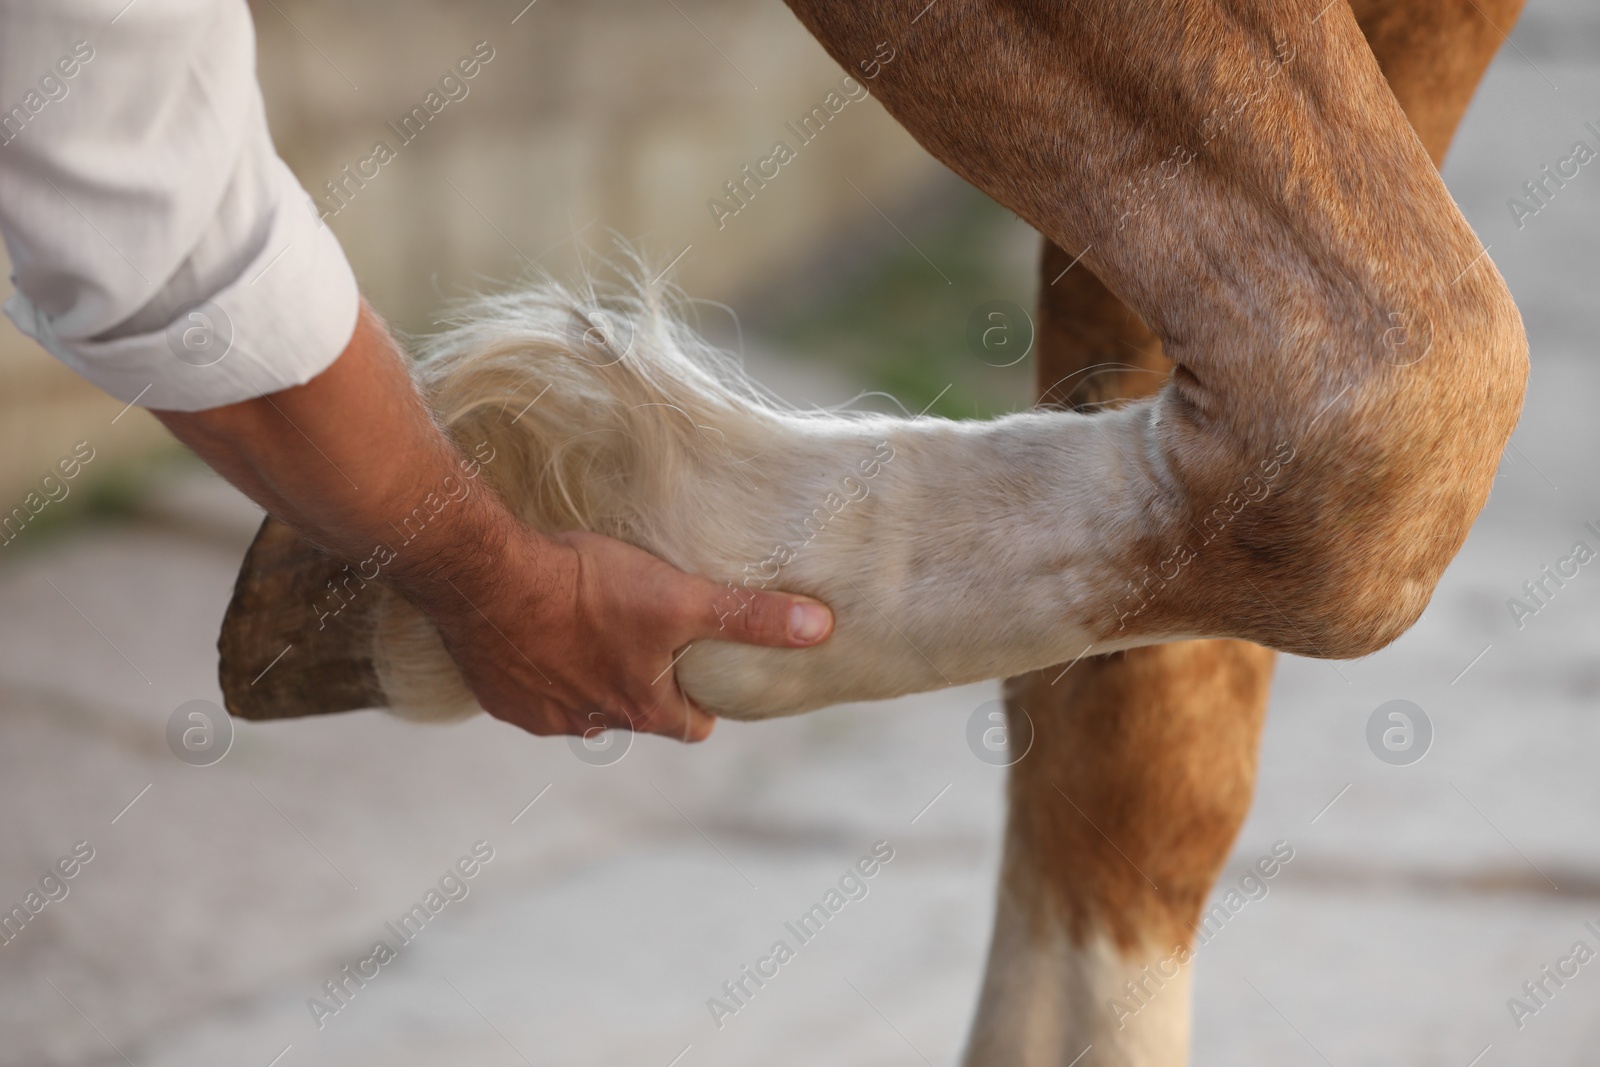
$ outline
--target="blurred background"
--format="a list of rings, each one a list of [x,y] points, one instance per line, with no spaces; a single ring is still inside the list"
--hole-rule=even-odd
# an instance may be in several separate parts
[[[0,912],[17,905],[81,841],[93,857],[0,953],[0,1066],[648,1065],[955,1063],[970,1018],[992,915],[1005,772],[968,748],[968,724],[998,692],[987,684],[756,726],[726,723],[694,750],[647,737],[597,754],[480,720],[448,728],[409,727],[375,712],[237,728],[219,761],[198,767],[175,757],[168,726],[189,701],[216,701],[214,638],[258,510],[172,445],[149,416],[96,393],[2,323],[0,338],[0,499],[9,510],[82,441],[95,453],[70,491],[0,549]],[[1600,171],[1587,165],[1530,218],[1507,203],[1600,125],[1600,11],[1577,0],[1532,0],[1464,123],[1444,176],[1518,297],[1534,349],[1529,403],[1483,517],[1417,627],[1385,652],[1352,663],[1282,659],[1263,750],[1260,793],[1221,887],[1283,840],[1296,857],[1198,956],[1195,1062],[1237,1064],[1590,1065],[1600,1030],[1600,962],[1584,966],[1535,1013],[1515,1020],[1507,1002],[1600,925],[1600,572],[1586,565],[1531,614],[1509,604],[1600,525],[1596,246],[1600,238]],[[262,77],[279,149],[324,209],[375,305],[405,331],[426,332],[452,299],[541,270],[565,279],[616,256],[620,236],[703,301],[701,326],[783,395],[802,403],[864,402],[973,419],[1027,406],[1030,361],[970,346],[968,324],[996,300],[1031,307],[1036,237],[928,157],[869,99],[853,100],[742,206],[725,191],[844,76],[780,3],[721,0],[266,2],[255,5]],[[869,889],[720,1030],[705,1005],[878,840],[896,851]],[[321,1026],[307,1006],[480,841],[494,857],[394,960]],[[493,58],[373,179],[336,185],[480,41]],[[1375,711],[1402,699],[1416,740],[1399,756],[1368,740]]]

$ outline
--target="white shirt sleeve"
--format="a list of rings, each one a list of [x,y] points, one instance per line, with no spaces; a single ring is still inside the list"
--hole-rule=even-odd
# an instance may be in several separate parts
[[[272,145],[255,72],[253,26],[244,0],[0,0],[0,232],[12,260],[15,291],[3,308],[16,325],[80,374],[119,399],[155,409],[195,411],[240,401],[306,382],[333,363],[353,334],[359,300],[356,282],[337,241]]]

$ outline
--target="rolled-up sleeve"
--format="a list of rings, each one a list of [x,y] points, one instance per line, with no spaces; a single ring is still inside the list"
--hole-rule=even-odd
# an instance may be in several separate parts
[[[14,292],[3,306],[11,321],[78,373],[117,398],[155,409],[193,411],[233,403],[306,382],[333,363],[353,334],[359,300],[355,280],[338,242],[272,145],[255,70],[255,35],[244,0],[0,0],[0,228],[12,263]]]

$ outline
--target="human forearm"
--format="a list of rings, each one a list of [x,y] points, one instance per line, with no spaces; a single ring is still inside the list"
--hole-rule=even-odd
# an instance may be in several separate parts
[[[199,412],[154,412],[175,436],[251,497],[336,557],[364,560],[381,544],[397,550],[384,572],[386,580],[428,612],[449,612],[461,602],[461,592],[484,585],[516,522],[492,493],[470,492],[456,500],[457,487],[468,484],[461,453],[438,428],[413,387],[404,359],[377,316],[363,306],[353,337],[341,356],[329,369],[306,384],[252,400]],[[434,520],[397,538],[396,530],[430,496],[453,501]]]

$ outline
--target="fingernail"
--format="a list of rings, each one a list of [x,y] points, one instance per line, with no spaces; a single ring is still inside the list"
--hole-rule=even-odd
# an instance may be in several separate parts
[[[798,641],[811,642],[817,640],[828,630],[831,619],[829,611],[819,603],[797,602],[791,608],[789,629],[791,636]]]

